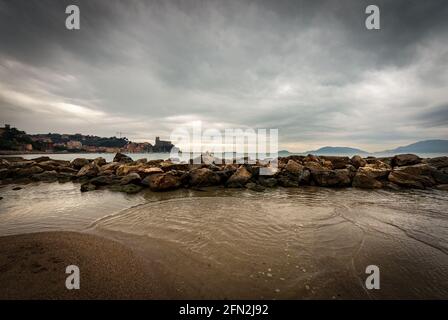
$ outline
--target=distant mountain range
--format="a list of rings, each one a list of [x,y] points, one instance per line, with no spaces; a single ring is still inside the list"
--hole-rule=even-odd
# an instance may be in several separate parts
[[[376,154],[391,154],[414,153],[443,153],[448,154],[448,140],[424,140],[426,141],[421,141],[405,146],[401,146],[394,149],[377,152],[370,152],[363,150],[355,148],[349,147],[336,147],[328,146],[320,148],[316,150],[308,151],[295,154],[305,154],[328,155],[352,155],[357,154],[361,155]],[[283,150],[278,152],[281,156],[284,155],[291,154],[288,150]]]
[[[427,140],[425,141],[421,141],[405,146],[403,146],[390,150],[383,151],[382,153],[448,153],[448,140]]]
[[[348,147],[335,147],[327,146],[317,149],[318,150],[308,151],[305,153],[310,154],[314,154],[329,155],[336,154],[334,155],[341,154],[368,154],[369,152],[360,149]]]

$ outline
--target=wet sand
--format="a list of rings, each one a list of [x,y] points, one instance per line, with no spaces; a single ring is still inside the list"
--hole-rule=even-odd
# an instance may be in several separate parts
[[[46,232],[0,237],[0,299],[134,299],[153,298],[156,291],[160,297],[161,290],[155,286],[156,282],[153,274],[147,271],[147,266],[127,248],[119,243],[96,236],[88,234],[69,232]],[[68,276],[65,272],[67,265],[77,265],[80,270],[80,290],[68,290],[65,286],[65,281]]]
[[[53,184],[46,189],[44,185],[30,186],[18,191],[6,190],[4,199],[0,203],[0,238],[0,298],[89,299],[336,299],[446,299],[448,292],[447,193],[434,190],[422,190],[401,192],[314,188],[292,189],[279,188],[262,193],[248,190],[214,189],[199,191],[181,190],[165,193],[146,193],[129,196],[119,194],[114,196],[103,190],[80,196],[76,186],[69,184]],[[65,289],[65,267],[73,263],[81,268],[81,291]],[[381,290],[367,290],[364,286],[367,265],[377,265],[381,271]],[[60,232],[64,230],[78,231],[82,233]]]

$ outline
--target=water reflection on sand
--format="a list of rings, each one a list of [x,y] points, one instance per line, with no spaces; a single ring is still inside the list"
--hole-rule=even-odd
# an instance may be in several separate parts
[[[251,191],[220,188],[201,191],[185,190],[163,193],[146,192],[131,196],[105,191],[80,194],[75,183],[30,185],[14,192],[10,186],[1,188],[0,234],[4,234],[50,230],[81,230],[98,234],[117,240],[129,246],[148,260],[161,275],[160,280],[173,298],[388,298],[448,298],[448,284],[446,276],[448,270],[448,193],[440,191],[409,191],[401,192],[314,188],[287,189],[281,188],[259,193]],[[372,264],[378,265],[381,271],[381,289],[372,291],[364,289],[365,267]]]

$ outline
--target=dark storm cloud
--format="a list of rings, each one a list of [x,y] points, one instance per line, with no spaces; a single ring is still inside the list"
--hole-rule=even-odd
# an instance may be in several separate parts
[[[448,112],[445,107],[448,100],[448,3],[443,1],[197,1],[39,0],[0,0],[0,109],[2,119],[31,132],[57,131],[94,133],[109,136],[123,130],[132,139],[146,139],[158,134],[166,137],[177,126],[201,120],[204,126],[280,128],[280,145],[297,151],[329,144],[348,145],[372,149],[428,138],[447,138],[448,130],[445,125]],[[376,3],[381,9],[381,30],[369,31],[364,28],[365,6]],[[65,7],[70,4],[78,4],[81,11],[81,31],[65,30]]]

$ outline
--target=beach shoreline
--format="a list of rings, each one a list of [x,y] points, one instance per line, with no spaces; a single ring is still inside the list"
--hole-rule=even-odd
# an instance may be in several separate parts
[[[0,237],[0,281],[2,288],[0,292],[0,299],[112,299],[148,299],[160,297],[161,290],[156,287],[155,274],[148,271],[148,266],[132,251],[120,243],[93,234],[62,231],[55,232],[44,232],[4,236]],[[75,265],[79,267],[80,273],[80,289],[68,290],[65,285],[66,279],[70,274],[65,273],[68,265]]]

